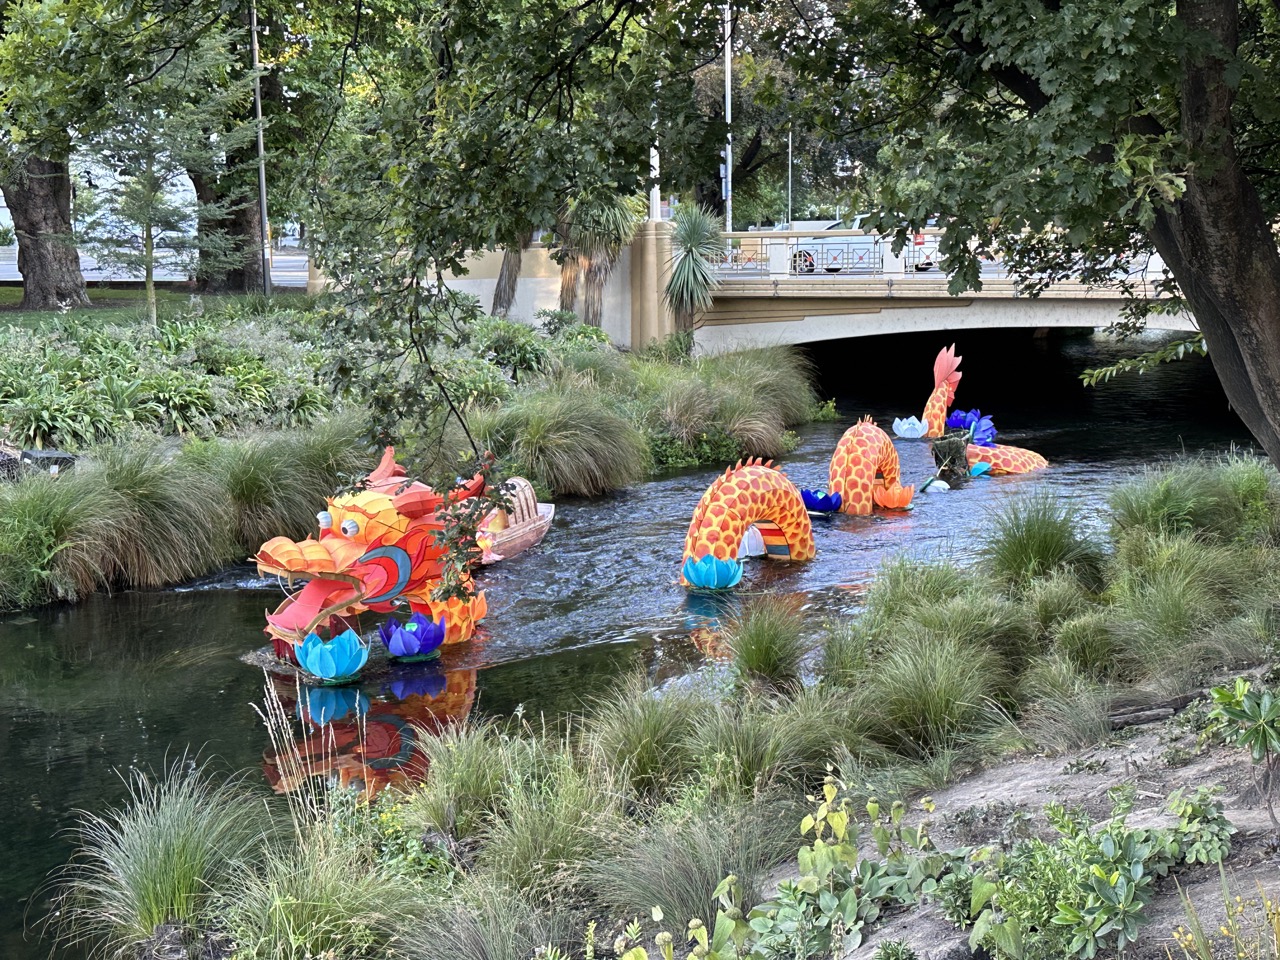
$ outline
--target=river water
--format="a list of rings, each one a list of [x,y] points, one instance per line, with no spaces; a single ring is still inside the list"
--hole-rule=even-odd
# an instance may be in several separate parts
[[[186,751],[214,757],[227,768],[261,770],[263,788],[281,777],[254,705],[263,699],[263,673],[238,659],[262,641],[263,611],[277,604],[280,590],[244,568],[177,590],[124,593],[8,617],[0,628],[0,957],[17,960],[49,955],[29,926],[44,913],[46,899],[36,892],[48,874],[70,855],[77,810],[103,811],[125,795],[121,774],[134,767],[154,769]],[[734,603],[714,605],[690,596],[676,583],[684,534],[693,507],[717,470],[686,471],[597,500],[562,502],[543,546],[482,573],[491,608],[484,638],[446,651],[440,665],[379,669],[358,693],[319,695],[308,707],[336,719],[334,730],[364,711],[368,726],[365,758],[395,756],[404,723],[444,715],[563,714],[607,689],[620,672],[643,669],[659,679],[689,673],[704,661],[689,632]],[[795,565],[752,561],[737,596],[766,591],[801,594],[820,620],[848,616],[880,561],[901,551],[972,557],[992,509],[1034,489],[1048,488],[1074,501],[1095,525],[1108,488],[1148,463],[1180,453],[1222,450],[1250,441],[1230,410],[1207,361],[1195,359],[1085,391],[1078,372],[1153,345],[1118,345],[1096,334],[1035,339],[1026,331],[961,335],[962,371],[958,405],[994,414],[1003,441],[1039,450],[1052,462],[1041,475],[978,480],[949,493],[920,495],[912,513],[818,521],[816,561]],[[949,340],[932,334],[840,341],[812,351],[825,395],[837,397],[841,421],[807,427],[784,467],[800,487],[825,488],[827,461],[841,432],[864,413],[887,427],[893,416],[919,415],[931,386],[931,359]],[[925,442],[898,441],[906,483],[933,472]],[[298,693],[280,684],[287,709]],[[315,763],[336,763],[332,750]]]

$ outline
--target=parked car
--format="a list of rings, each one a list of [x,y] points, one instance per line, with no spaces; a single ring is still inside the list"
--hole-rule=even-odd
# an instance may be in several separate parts
[[[832,274],[878,273],[882,268],[883,260],[880,238],[874,235],[850,236],[825,236],[816,231],[813,235],[788,240],[793,249],[791,255],[791,272],[797,274],[812,274],[820,271]],[[842,221],[831,222],[819,228],[823,231],[855,230],[863,218],[858,216],[849,227]]]

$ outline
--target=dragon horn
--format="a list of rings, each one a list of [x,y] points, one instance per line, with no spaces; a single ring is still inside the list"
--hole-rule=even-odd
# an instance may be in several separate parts
[[[955,355],[955,343],[940,351],[934,363],[935,389],[945,382],[950,383],[953,388],[957,385],[962,375],[958,369],[962,358]]]

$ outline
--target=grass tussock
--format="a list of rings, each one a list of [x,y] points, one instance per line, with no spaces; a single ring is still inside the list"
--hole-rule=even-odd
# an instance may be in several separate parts
[[[866,618],[878,626],[904,621],[918,610],[980,590],[982,586],[973,574],[946,560],[931,561],[903,556],[893,559],[882,565],[867,595]]]
[[[152,935],[157,925],[174,923],[198,926],[209,923],[215,911],[215,896],[261,848],[269,828],[261,801],[250,793],[238,778],[216,784],[210,770],[184,756],[156,777],[135,770],[128,779],[128,796],[124,807],[102,814],[84,814],[76,833],[78,853],[56,882],[59,892],[54,924],[61,945],[82,946],[102,956],[121,955]]]
[[[421,832],[435,832],[458,841],[474,841],[482,835],[490,819],[499,809],[508,771],[517,765],[510,755],[514,748],[501,737],[493,725],[486,723],[468,723],[448,726],[436,733],[424,733],[420,739],[420,746],[430,774],[422,787],[412,792],[406,802],[406,819]]]
[[[750,601],[725,629],[725,644],[730,653],[735,671],[744,684],[779,690],[797,685],[800,680],[802,664],[809,651],[809,643],[805,635],[805,620],[793,598],[774,596],[763,596]]]
[[[429,907],[421,918],[402,927],[396,949],[409,960],[527,960],[545,948],[565,950],[581,935],[581,928],[569,914],[552,903],[536,901],[504,886],[481,878],[469,878],[462,883],[451,898]]]
[[[641,432],[625,417],[613,408],[603,395],[584,381],[577,390],[552,390],[521,395],[481,423],[476,437],[510,460],[513,469],[560,494],[597,495],[623,487],[645,476],[649,455]]]
[[[218,917],[236,945],[235,957],[247,960],[309,960],[316,957],[361,957],[382,954],[398,928],[421,910],[420,894],[413,886],[388,876],[369,864],[362,851],[336,837],[332,830],[320,825],[272,851],[255,871],[239,872]]]
[[[644,677],[634,677],[619,686],[613,694],[593,704],[584,727],[584,738],[589,750],[602,762],[612,767],[633,797],[650,802],[666,798],[693,770],[693,761],[688,748],[689,739],[706,699],[691,689],[670,687],[662,691],[654,690]]]
[[[1102,742],[1110,732],[1107,709],[1111,700],[1108,690],[1076,667],[1074,663],[1062,656],[1050,656],[1035,664],[1022,679],[1021,694],[1026,704],[1021,728],[1033,744],[1043,749],[1060,752]]]
[[[1014,589],[1026,588],[1037,578],[1059,572],[1069,573],[1087,585],[1097,585],[1104,557],[1100,547],[1081,533],[1079,517],[1074,508],[1049,494],[1041,492],[1015,500],[992,517],[990,534],[983,548],[985,565],[995,581]]]
[[[727,875],[737,876],[745,903],[754,904],[765,898],[765,882],[771,870],[794,856],[797,844],[793,804],[780,804],[770,797],[718,806],[701,814],[678,820],[658,820],[623,841],[615,851],[592,867],[589,884],[597,901],[615,917],[644,916],[656,905],[675,929],[683,929],[689,920],[715,916],[717,905],[711,894]]]
[[[1118,539],[1135,532],[1157,535],[1180,535],[1193,534],[1218,540],[1255,540],[1273,535],[1280,512],[1280,498],[1275,470],[1263,460],[1242,455],[1233,455],[1217,460],[1189,460],[1147,470],[1143,475],[1114,490],[1109,497],[1113,534]]]
[[[991,704],[1003,695],[1008,685],[1004,664],[994,651],[951,637],[939,636],[901,638],[878,663],[869,681],[869,702],[875,704],[882,738],[891,745],[917,748],[929,752],[956,745],[985,727]]]
[[[615,841],[620,824],[621,811],[617,792],[603,775],[608,771],[581,766],[567,748],[553,749],[546,769],[530,774],[520,770],[506,770],[508,780],[499,815],[493,819],[476,863],[485,874],[510,887],[538,899],[566,893],[580,885],[583,869],[600,849]]]
[[[313,529],[315,514],[334,491],[358,478],[372,466],[371,451],[359,434],[359,421],[341,418],[312,427],[229,440],[189,441],[184,447],[154,438],[92,449],[65,475],[30,474],[0,486],[0,609],[15,609],[60,600],[77,600],[101,588],[162,586],[210,572],[223,564],[247,556],[268,538],[281,534],[303,537]]]

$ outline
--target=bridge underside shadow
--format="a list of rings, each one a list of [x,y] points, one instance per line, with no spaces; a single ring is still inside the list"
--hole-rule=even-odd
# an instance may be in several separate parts
[[[964,332],[1009,329],[1094,329],[1107,327],[1120,318],[1123,302],[1114,296],[1083,297],[1001,298],[983,296],[963,297],[934,296],[852,297],[787,296],[769,297],[717,296],[713,308],[706,314],[696,336],[700,350],[711,353],[775,344],[805,344],[841,339],[938,331],[959,335]],[[1195,327],[1186,315],[1156,315],[1149,319],[1149,328],[1190,333]]]
[[[896,416],[920,415],[933,384],[933,362],[939,350],[953,343],[962,360],[956,407],[962,409],[978,408],[994,416],[1003,436],[1016,445],[1024,436],[1035,440],[1025,443],[1054,460],[1079,456],[1082,450],[1092,449],[1090,435],[1101,424],[1132,424],[1135,431],[1151,431],[1160,420],[1160,434],[1168,437],[1170,455],[1178,451],[1181,436],[1209,433],[1232,439],[1248,436],[1229,407],[1209,359],[1198,356],[1155,367],[1142,376],[1131,375],[1093,389],[1083,386],[1081,372],[1148,351],[1180,334],[1154,331],[1123,343],[1101,332],[1080,328],[1073,330],[1018,329],[932,332],[842,338],[800,346],[814,367],[819,396],[835,399],[841,414],[852,417],[870,413],[885,427]]]

